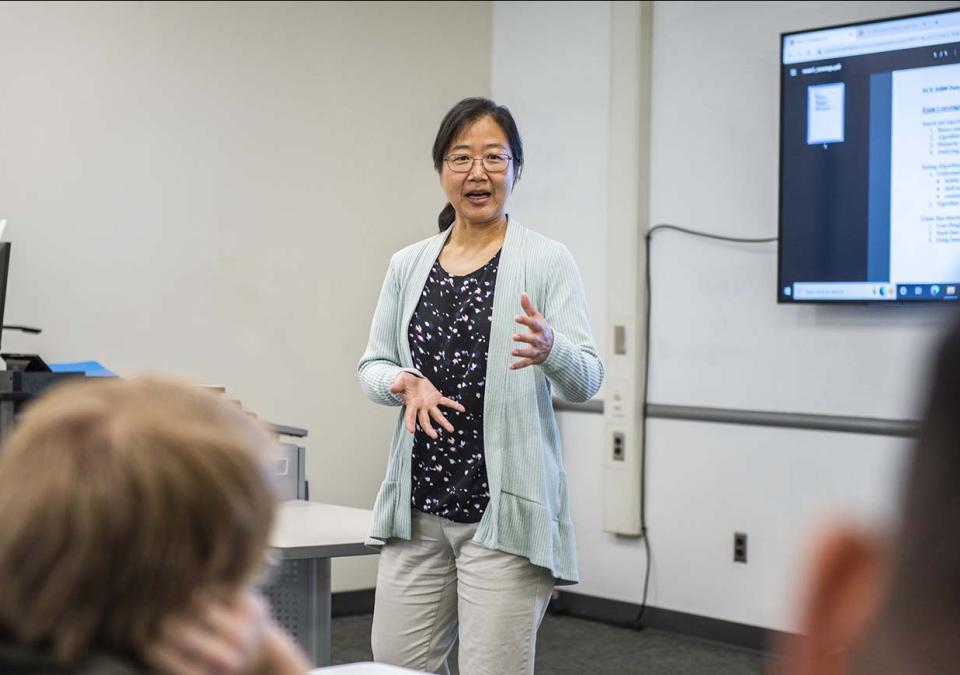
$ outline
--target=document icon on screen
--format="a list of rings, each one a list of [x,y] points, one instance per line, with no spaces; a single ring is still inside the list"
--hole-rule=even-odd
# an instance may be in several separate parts
[[[845,86],[843,82],[820,85],[812,85],[807,88],[807,145],[819,144],[838,143],[844,142]]]

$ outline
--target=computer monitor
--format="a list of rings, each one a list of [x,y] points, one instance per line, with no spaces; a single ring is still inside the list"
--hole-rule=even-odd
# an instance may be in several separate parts
[[[780,53],[781,105],[780,235],[778,301],[782,303],[905,302],[960,301],[960,11],[954,10],[783,34]]]

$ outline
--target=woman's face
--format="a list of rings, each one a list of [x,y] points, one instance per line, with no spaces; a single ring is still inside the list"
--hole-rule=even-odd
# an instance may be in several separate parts
[[[505,215],[507,202],[512,190],[514,179],[513,160],[508,161],[506,171],[492,172],[485,168],[483,162],[476,159],[467,173],[454,172],[445,159],[441,169],[441,184],[449,202],[456,209],[458,220],[469,225],[483,225],[502,221]],[[465,127],[453,141],[445,154],[445,158],[457,155],[479,158],[499,154],[512,155],[505,133],[492,117],[484,116]]]

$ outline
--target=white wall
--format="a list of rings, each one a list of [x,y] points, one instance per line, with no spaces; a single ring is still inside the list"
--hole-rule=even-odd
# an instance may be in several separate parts
[[[574,254],[584,282],[592,326],[600,349],[605,348],[600,339],[606,319],[606,274],[605,265],[607,209],[607,150],[609,130],[610,62],[608,43],[611,8],[608,2],[501,2],[494,2],[491,86],[494,99],[509,108],[514,115],[524,141],[525,167],[511,199],[510,213],[524,225],[566,244]]]
[[[798,573],[811,535],[829,514],[880,522],[894,511],[908,442],[885,437],[658,420],[648,422],[648,522],[653,561],[649,601],[653,606],[778,629],[790,629]],[[650,403],[898,418],[915,417],[922,402],[928,353],[948,316],[948,308],[914,307],[824,308],[775,305],[776,246],[745,247],[662,233],[652,244],[653,300]],[[777,228],[778,94],[778,33],[952,6],[957,3],[915,2],[654,2],[649,220],[744,237],[774,236]],[[610,64],[610,4],[495,3],[493,96],[527,107],[526,129],[554,128],[561,113],[572,115],[565,129],[591,141],[590,164],[602,168],[608,150],[597,131],[604,116],[604,71],[584,73],[570,63]],[[577,529],[582,583],[570,590],[630,602],[640,602],[645,562],[640,541],[601,532],[603,418],[594,414],[562,413],[561,424]],[[587,184],[541,202],[514,202],[528,211],[573,212],[605,213],[605,196]],[[568,243],[582,269],[604,268],[603,247],[577,239],[572,221],[559,218],[530,224]],[[749,564],[732,563],[733,531],[749,533]],[[605,298],[596,277],[585,276],[594,314]],[[571,168],[551,163],[541,181],[560,184]],[[563,56],[528,66],[522,55],[541,52]],[[560,80],[564,87],[548,90],[541,83]]]
[[[492,96],[517,111],[529,154],[524,176],[514,195],[512,210],[527,225],[566,244],[573,253],[583,277],[597,345],[609,366],[607,321],[608,293],[619,292],[608,287],[607,253],[611,214],[625,208],[610,204],[611,154],[621,153],[622,138],[611,137],[612,120],[632,116],[639,121],[641,112],[612,108],[620,100],[611,89],[614,66],[622,68],[631,55],[612,51],[613,22],[628,17],[636,21],[638,14],[608,2],[494,2]],[[642,578],[641,540],[617,537],[603,532],[604,419],[599,415],[560,412],[559,417],[578,541],[578,554],[582,583],[567,590],[631,601],[640,597],[635,587]],[[634,196],[620,191],[624,199],[639,199],[639,185]],[[614,376],[632,377],[607,370],[607,380]]]
[[[747,246],[697,240],[671,233],[658,233],[653,240],[652,268],[654,289],[651,362],[651,402],[904,419],[916,417],[928,349],[950,307],[866,307],[778,306],[772,300],[776,291],[776,244]],[[742,237],[777,236],[779,89],[778,48],[780,32],[940,8],[958,3],[916,2],[727,2],[667,2],[654,5],[652,145],[651,152],[651,223],[669,223]]]
[[[916,417],[923,400],[930,349],[952,307],[842,307],[776,306],[776,245],[729,245],[664,233],[654,237],[652,259],[653,302],[649,398],[650,402],[904,419]],[[811,535],[826,513],[877,521],[895,509],[907,441],[878,437],[659,421],[649,424],[649,516],[654,557],[651,601],[658,606],[778,629],[789,629],[798,571]],[[907,2],[801,2],[665,3],[654,3],[650,222],[674,224],[742,237],[772,236],[777,228],[779,76],[778,33],[939,8],[957,3]],[[745,530],[750,538],[750,562],[745,566],[731,563],[732,532]]]
[[[653,419],[647,423],[647,517],[653,562],[648,599],[651,606],[781,630],[791,629],[796,590],[811,538],[827,521],[839,516],[875,523],[895,510],[894,492],[907,444],[895,439],[850,434],[758,428]],[[560,417],[577,536],[582,583],[566,590],[637,604],[642,598],[645,559],[639,539],[613,536],[602,531],[603,456],[598,441],[604,430],[600,415],[567,412]],[[749,564],[732,563],[734,531],[749,534]]]
[[[490,3],[0,3],[0,217],[9,219],[6,238],[14,244],[5,321],[43,326],[42,337],[4,336],[5,351],[37,351],[50,361],[96,358],[124,376],[147,370],[182,373],[194,381],[226,385],[228,394],[269,420],[308,428],[308,470],[314,499],[369,508],[382,477],[395,410],[374,406],[362,396],[354,375],[390,253],[433,232],[443,197],[429,157],[434,135],[445,110],[465,95],[489,95]],[[336,590],[374,586],[375,557],[337,562],[332,578]]]

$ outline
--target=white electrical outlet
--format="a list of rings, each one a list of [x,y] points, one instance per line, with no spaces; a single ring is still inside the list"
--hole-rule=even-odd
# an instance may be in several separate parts
[[[614,417],[624,417],[625,411],[624,393],[622,389],[610,387],[609,392],[610,415]]]

